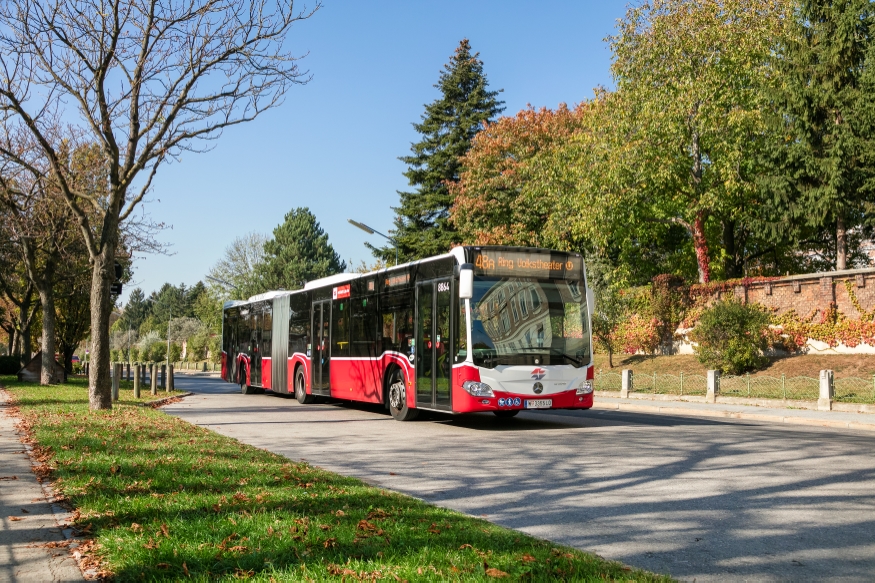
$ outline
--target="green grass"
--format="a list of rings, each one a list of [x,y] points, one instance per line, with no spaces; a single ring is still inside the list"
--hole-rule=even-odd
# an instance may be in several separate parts
[[[425,581],[510,579],[527,581],[586,580],[669,581],[662,577],[542,540],[325,471],[260,450],[137,404],[126,390],[112,411],[90,412],[87,407],[87,391],[82,381],[53,387],[19,384],[11,377],[0,377],[0,382],[13,393],[39,447],[37,452],[51,468],[55,483],[77,510],[76,527],[94,537],[98,556],[116,580],[224,580],[246,578],[257,580],[394,580]]]

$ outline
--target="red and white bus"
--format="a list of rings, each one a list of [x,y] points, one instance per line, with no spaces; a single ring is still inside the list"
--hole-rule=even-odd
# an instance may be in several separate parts
[[[541,249],[497,246],[462,246],[446,254],[364,274],[340,274],[307,283],[302,290],[268,292],[243,301],[230,301],[224,305],[222,375],[226,381],[240,384],[243,393],[264,390],[295,395],[300,403],[310,403],[319,397],[384,404],[397,420],[412,420],[420,410],[462,413],[490,411],[501,417],[511,417],[524,409],[587,409],[593,405],[593,373],[590,319],[592,303],[581,255]]]

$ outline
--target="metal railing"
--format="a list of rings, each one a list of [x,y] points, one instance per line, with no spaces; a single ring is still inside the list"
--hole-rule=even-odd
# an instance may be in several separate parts
[[[726,396],[759,399],[817,400],[819,396],[820,382],[818,378],[803,376],[790,376],[749,375],[721,376],[719,383],[719,395]],[[663,374],[655,373],[633,373],[632,378],[632,392],[639,393],[675,395],[691,395],[704,396],[707,391],[707,376],[695,373]],[[860,403],[875,403],[875,376],[870,378],[850,377],[838,377],[833,381],[835,402]],[[595,374],[595,390],[621,391],[621,373],[597,370]]]

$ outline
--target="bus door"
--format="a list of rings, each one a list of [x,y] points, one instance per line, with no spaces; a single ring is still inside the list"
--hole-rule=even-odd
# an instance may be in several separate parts
[[[450,333],[452,296],[450,279],[441,279],[417,284],[416,319],[417,326],[415,339],[416,363],[416,400],[419,407],[442,409],[450,410],[451,404],[451,360]]]
[[[332,300],[313,302],[312,311],[312,319],[313,341],[311,361],[312,376],[311,381],[311,389],[313,394],[319,394],[330,395],[330,366],[331,346],[330,329]]]
[[[262,310],[261,306],[256,304],[251,311],[249,352],[250,360],[250,385],[255,386],[261,386],[261,371],[262,373],[261,354]]]

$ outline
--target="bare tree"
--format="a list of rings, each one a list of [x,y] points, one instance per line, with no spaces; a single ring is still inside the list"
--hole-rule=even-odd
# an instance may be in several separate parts
[[[159,166],[186,151],[205,151],[226,127],[250,121],[279,104],[290,87],[310,80],[285,44],[293,25],[310,17],[319,7],[297,11],[290,0],[4,0],[0,5],[0,123],[8,133],[22,127],[31,133],[48,160],[61,194],[77,220],[92,263],[91,308],[92,369],[88,387],[91,409],[111,409],[109,354],[110,287],[122,223],[129,219],[150,189]],[[63,167],[59,153],[61,143],[53,133],[59,119],[69,120],[73,116],[62,107],[76,104],[79,118],[68,133],[99,144],[108,165],[106,194],[99,197],[76,187]],[[92,220],[88,209],[93,207],[100,217]]]
[[[269,237],[257,232],[251,232],[245,235],[237,237],[225,250],[223,257],[208,272],[209,281],[208,286],[216,291],[223,297],[229,297],[235,299],[244,299],[264,291],[259,281],[257,268],[264,260],[264,246]]]

